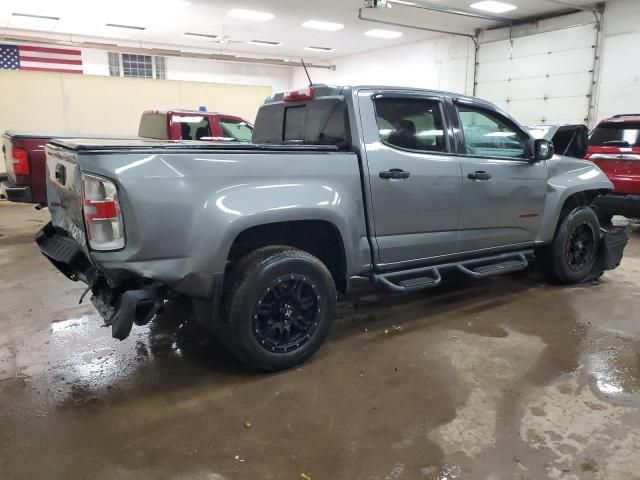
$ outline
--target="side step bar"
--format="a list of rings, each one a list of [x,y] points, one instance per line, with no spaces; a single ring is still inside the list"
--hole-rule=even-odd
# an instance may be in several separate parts
[[[516,272],[526,269],[529,264],[527,257],[533,256],[533,250],[528,250],[473,259],[464,261],[439,264],[431,266],[397,271],[386,273],[374,273],[371,277],[374,283],[380,283],[393,292],[410,292],[435,287],[442,283],[441,270],[453,268],[474,278],[483,278]]]

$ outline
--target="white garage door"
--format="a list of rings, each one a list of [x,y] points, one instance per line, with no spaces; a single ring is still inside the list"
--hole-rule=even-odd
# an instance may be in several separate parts
[[[597,34],[595,24],[574,27],[501,41],[482,43],[479,49],[476,95],[496,104],[525,125],[545,123],[587,123],[590,87],[593,80],[594,56]]]

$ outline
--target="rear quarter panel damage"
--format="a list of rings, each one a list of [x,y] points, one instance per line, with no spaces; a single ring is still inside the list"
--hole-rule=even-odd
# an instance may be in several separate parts
[[[366,239],[358,157],[350,153],[284,153],[280,155],[255,153],[203,153],[115,154],[87,154],[79,156],[83,171],[113,179],[117,182],[126,231],[126,246],[122,251],[92,254],[94,261],[107,271],[128,270],[154,279],[192,296],[205,296],[210,290],[213,275],[224,271],[229,250],[235,238],[245,229],[267,223],[303,220],[322,220],[333,224],[342,236],[349,274],[360,272],[370,261]]]

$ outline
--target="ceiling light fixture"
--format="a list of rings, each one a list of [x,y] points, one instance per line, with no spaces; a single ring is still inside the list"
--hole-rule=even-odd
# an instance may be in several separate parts
[[[373,30],[366,31],[364,35],[377,38],[388,39],[393,39],[398,38],[402,36],[402,32],[380,29],[371,29]]]
[[[416,3],[411,1],[399,0],[392,0],[391,3],[399,4],[403,5],[412,6],[416,6]]]
[[[310,46],[308,46],[304,48],[306,49],[304,50],[313,51],[328,52],[336,50],[335,48],[331,47]]]
[[[185,36],[201,38],[210,39],[208,40],[217,39],[219,35],[205,34],[190,32],[185,32],[183,35]]]
[[[256,21],[267,21],[273,19],[274,15],[270,13],[251,10],[239,9],[232,9],[227,12],[227,16],[240,19]]]
[[[106,26],[108,27],[126,29],[137,30],[141,31],[146,29],[146,27],[133,26],[127,25],[117,24],[107,23]]]
[[[486,0],[471,4],[470,7],[475,9],[480,10],[486,11],[492,13],[499,14],[514,10],[517,8],[516,6],[509,4],[491,0]]]
[[[56,21],[60,20],[60,17],[49,16],[41,15],[30,14],[20,13],[12,13],[12,16],[21,17],[49,20]]]
[[[340,30],[344,28],[343,24],[331,22],[315,20],[308,20],[301,24],[302,27],[319,30],[328,31],[336,31]]]
[[[252,40],[248,42],[248,43],[256,45],[265,46],[277,46],[281,45],[281,42],[266,41],[258,40]]]

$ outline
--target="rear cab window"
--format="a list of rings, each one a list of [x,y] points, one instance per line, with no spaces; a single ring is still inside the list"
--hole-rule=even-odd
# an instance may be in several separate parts
[[[618,147],[623,148],[636,147],[640,147],[640,122],[606,122],[600,124],[594,129],[589,138],[589,146],[606,147]]]
[[[374,98],[376,118],[380,140],[387,145],[396,148],[432,152],[444,152],[448,151],[444,129],[441,102],[435,99],[431,99],[401,96],[397,97],[382,97]]]
[[[340,147],[346,147],[349,142],[349,134],[347,108],[343,97],[337,96],[327,96],[305,101],[283,102],[276,102],[262,106],[257,114],[252,142],[260,144],[334,145]]]

